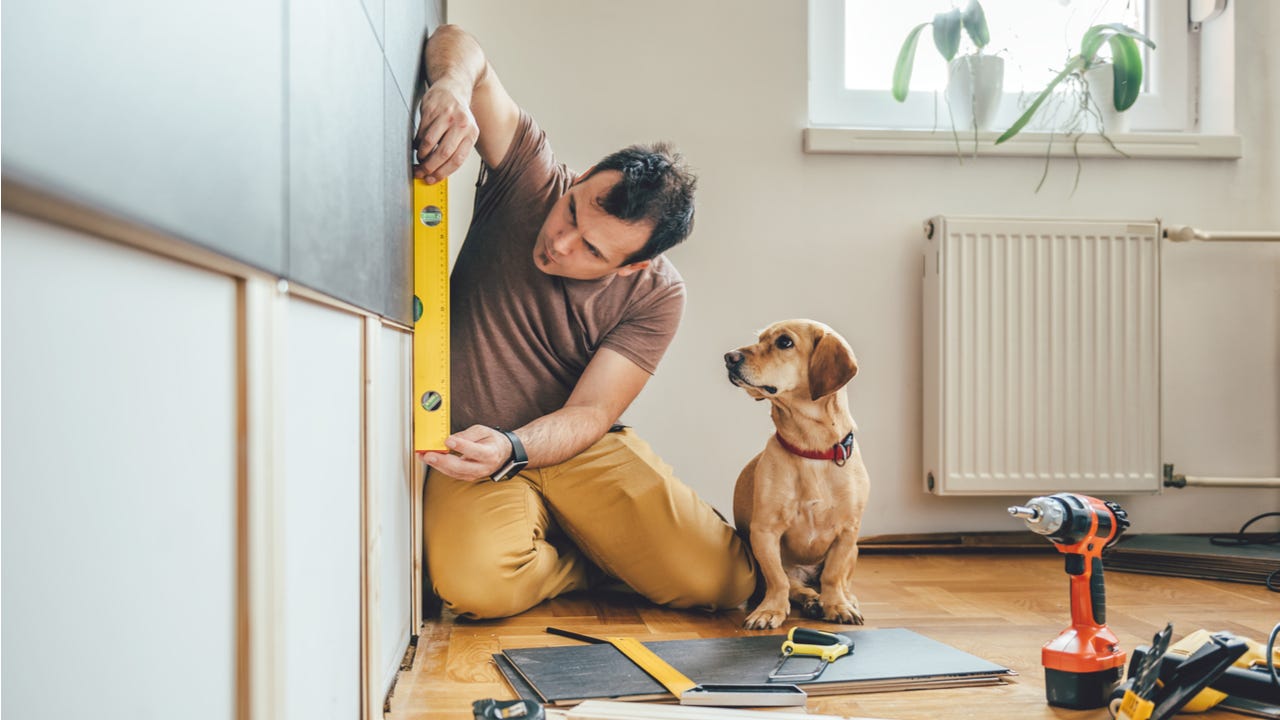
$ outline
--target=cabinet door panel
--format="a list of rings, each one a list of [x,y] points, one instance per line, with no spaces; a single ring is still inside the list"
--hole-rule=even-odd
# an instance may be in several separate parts
[[[284,708],[286,720],[351,720],[360,714],[360,577],[362,321],[355,316],[298,300],[289,300],[286,317],[284,416],[283,603]]]
[[[3,717],[127,720],[150,716],[231,720],[235,699],[236,291],[234,280],[66,230],[5,214],[2,250],[3,330],[2,546],[3,598]]]

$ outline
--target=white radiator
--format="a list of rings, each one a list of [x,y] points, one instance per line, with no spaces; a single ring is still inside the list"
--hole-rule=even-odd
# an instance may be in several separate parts
[[[924,469],[926,489],[937,494],[1019,495],[1065,491],[1104,493],[1160,491],[1160,228],[1158,222],[1063,221],[999,218],[935,217],[926,224],[923,360]]]

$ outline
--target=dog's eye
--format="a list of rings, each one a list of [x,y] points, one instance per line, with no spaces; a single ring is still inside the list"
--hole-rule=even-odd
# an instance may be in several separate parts
[[[786,335],[780,335],[775,341],[775,346],[780,349],[789,349],[794,346],[794,342],[790,336]]]

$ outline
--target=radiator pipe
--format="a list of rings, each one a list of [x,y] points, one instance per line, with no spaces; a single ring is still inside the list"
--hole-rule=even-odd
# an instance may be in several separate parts
[[[1260,231],[1248,232],[1209,232],[1188,226],[1169,225],[1164,228],[1163,234],[1166,239],[1177,242],[1198,241],[1236,241],[1259,242],[1280,242],[1280,233]]]
[[[1165,464],[1164,469],[1164,486],[1177,488],[1192,487],[1209,487],[1258,488],[1280,488],[1280,477],[1215,477],[1193,476],[1173,473],[1173,464]]]

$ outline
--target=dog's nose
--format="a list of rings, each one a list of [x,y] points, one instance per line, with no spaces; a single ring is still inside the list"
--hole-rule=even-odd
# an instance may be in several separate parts
[[[743,362],[744,358],[743,353],[736,351],[732,351],[725,354],[724,357],[725,363],[728,368],[734,368],[738,366]]]

